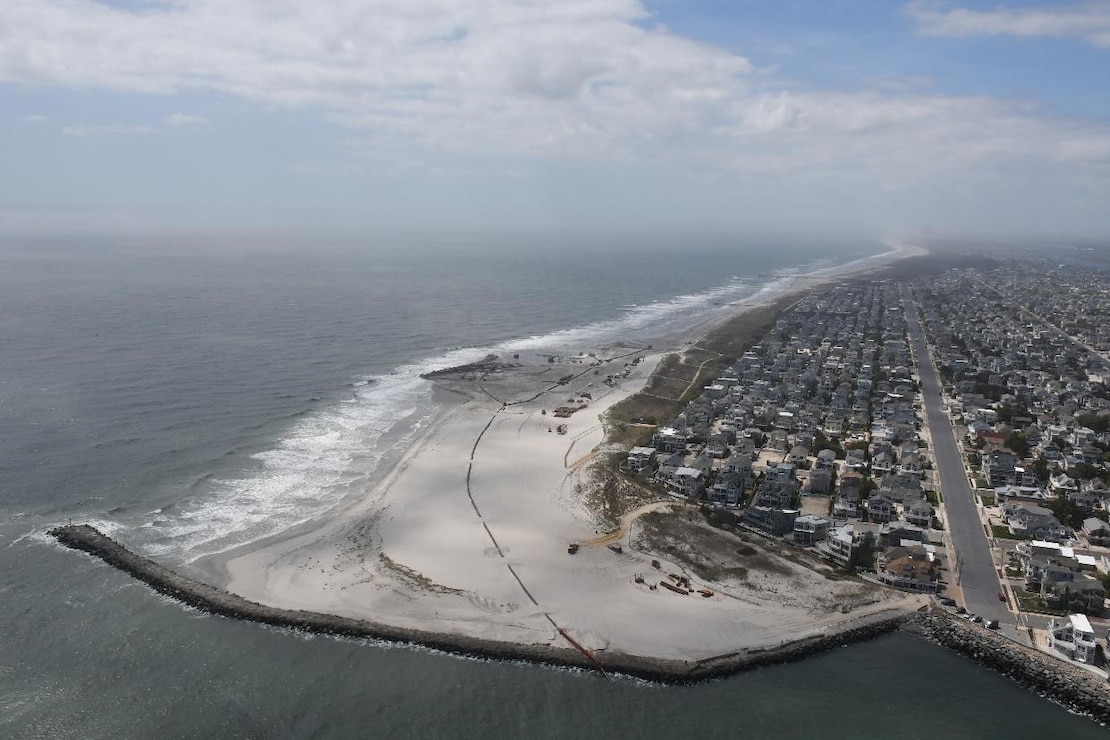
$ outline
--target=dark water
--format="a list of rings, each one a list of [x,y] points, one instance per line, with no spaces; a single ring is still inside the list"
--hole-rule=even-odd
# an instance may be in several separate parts
[[[895,635],[805,661],[694,687],[662,687],[534,666],[477,662],[412,649],[302,636],[201,615],[169,602],[90,558],[55,547],[42,534],[51,524],[91,520],[172,567],[319,514],[363,489],[431,414],[431,392],[418,373],[496,350],[529,353],[587,350],[604,341],[658,337],[808,269],[881,251],[877,244],[813,245],[702,239],[681,244],[663,239],[364,245],[68,242],[63,244],[9,243],[0,247],[0,646],[0,737],[330,737],[337,736],[578,737],[590,732],[612,736],[887,737],[1094,737],[1104,730],[961,658],[907,636]]]

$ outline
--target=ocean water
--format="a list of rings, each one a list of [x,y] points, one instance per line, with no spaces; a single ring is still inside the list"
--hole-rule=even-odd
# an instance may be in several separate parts
[[[1093,737],[1104,730],[963,659],[907,635],[894,635],[808,660],[692,687],[664,687],[536,666],[474,661],[407,647],[303,636],[203,615],[166,600],[105,565],[52,544],[44,531],[59,522],[90,521],[169,566],[188,569],[197,558],[271,534],[347,503],[375,480],[435,412],[430,386],[418,374],[497,352],[529,354],[581,352],[612,341],[657,341],[737,302],[772,292],[801,274],[884,251],[877,243],[815,243],[717,238],[501,238],[397,240],[359,243],[247,239],[7,241],[0,246],[0,625],[0,737],[576,737],[592,731],[613,736],[896,737]]]

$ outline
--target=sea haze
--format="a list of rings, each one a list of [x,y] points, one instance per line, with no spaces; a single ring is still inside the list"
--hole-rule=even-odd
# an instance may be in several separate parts
[[[501,238],[466,242],[399,240],[340,245],[316,241],[12,242],[0,246],[0,511],[0,558],[5,576],[0,594],[5,659],[0,667],[0,736],[287,736],[336,735],[571,736],[631,727],[647,737],[667,728],[730,736],[746,725],[758,736],[807,736],[816,731],[869,738],[881,718],[883,734],[1029,737],[1040,726],[1056,736],[1093,737],[1098,727],[1043,701],[1026,701],[1021,689],[969,662],[906,636],[890,637],[792,665],[691,688],[662,689],[626,680],[602,689],[596,677],[530,666],[486,664],[401,648],[299,636],[190,612],[99,563],[49,543],[44,530],[64,521],[91,521],[173,568],[318,516],[364,492],[435,413],[431,385],[418,374],[495,352],[533,355],[586,351],[612,341],[650,342],[807,272],[886,251],[880,244],[712,238]],[[906,670],[923,677],[930,689],[904,695]]]

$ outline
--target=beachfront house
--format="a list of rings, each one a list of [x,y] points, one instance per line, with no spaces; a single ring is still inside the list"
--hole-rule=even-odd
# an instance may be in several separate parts
[[[774,536],[781,536],[792,531],[799,512],[792,509],[783,509],[764,506],[752,506],[745,510],[742,518],[745,524],[754,527]]]
[[[814,515],[803,515],[794,520],[794,540],[796,544],[808,546],[812,546],[826,538],[830,525],[830,519]]]
[[[1082,614],[1072,614],[1062,619],[1055,618],[1049,621],[1048,640],[1050,648],[1059,652],[1071,659],[1088,664],[1094,664],[1097,656],[1098,646],[1094,631],[1086,615]]]
[[[728,505],[737,505],[742,502],[745,489],[750,478],[750,473],[746,474],[740,470],[726,469],[720,472],[712,486],[707,491],[707,497],[709,501]]]
[[[644,447],[638,446],[633,448],[628,452],[627,459],[627,467],[629,471],[639,474],[650,474],[655,468],[657,456],[657,449],[650,447]]]
[[[667,482],[667,486],[671,492],[690,499],[696,499],[703,489],[705,475],[701,469],[690,467],[679,467],[670,477]]]
[[[929,552],[920,546],[890,548],[878,557],[878,574],[883,583],[898,589],[927,593],[936,593],[938,589],[940,568]]]
[[[861,541],[860,537],[856,535],[853,525],[843,525],[829,530],[825,540],[817,544],[817,551],[823,556],[842,566],[846,566],[851,562],[852,556]]]

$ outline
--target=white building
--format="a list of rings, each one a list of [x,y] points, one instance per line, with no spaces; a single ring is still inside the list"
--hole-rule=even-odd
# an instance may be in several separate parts
[[[1076,661],[1091,664],[1095,662],[1097,650],[1097,643],[1094,631],[1086,615],[1082,614],[1071,614],[1064,620],[1051,619],[1048,634],[1049,646],[1059,652]]]
[[[845,525],[829,530],[825,540],[818,544],[817,548],[820,554],[837,563],[846,566],[850,560],[854,549],[858,543],[853,525]]]

